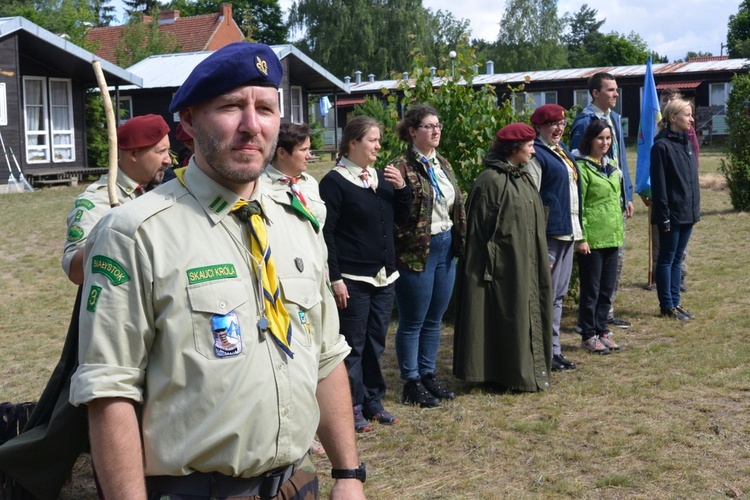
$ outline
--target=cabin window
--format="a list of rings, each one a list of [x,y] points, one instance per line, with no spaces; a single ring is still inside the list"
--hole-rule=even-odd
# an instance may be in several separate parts
[[[291,86],[291,123],[304,123],[303,109],[302,88],[297,86]]]
[[[7,106],[6,87],[6,83],[0,83],[0,126],[4,126],[8,125]]]
[[[28,163],[36,163],[49,162],[48,121],[46,78],[25,76],[23,80],[26,146],[26,159]]]
[[[514,94],[514,105],[517,112],[522,112],[526,104],[528,108],[533,111],[538,107],[547,104],[557,104],[557,91],[547,91],[545,92],[525,92],[518,94]]]
[[[284,109],[284,90],[281,88],[278,89],[279,104],[280,118],[284,118],[285,114]]]
[[[49,78],[50,123],[52,154],[52,162],[70,162],[75,160],[74,127],[73,119],[72,96],[71,81],[66,79]]]

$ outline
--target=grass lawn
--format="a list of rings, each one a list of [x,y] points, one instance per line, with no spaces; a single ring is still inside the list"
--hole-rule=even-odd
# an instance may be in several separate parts
[[[701,157],[702,221],[696,226],[690,243],[689,286],[682,303],[698,317],[686,325],[660,318],[655,292],[645,291],[648,253],[647,210],[637,199],[635,216],[628,222],[626,262],[616,304],[617,315],[634,323],[633,329],[614,332],[624,351],[606,356],[591,356],[579,348],[580,338],[574,332],[575,304],[567,302],[561,339],[565,356],[579,364],[576,371],[552,374],[552,387],[546,392],[531,394],[497,394],[480,385],[462,383],[451,377],[453,325],[445,324],[438,367],[442,380],[459,394],[456,399],[430,411],[402,405],[392,332],[382,361],[389,386],[385,406],[401,418],[397,426],[376,426],[372,432],[357,436],[361,459],[368,463],[367,496],[373,499],[414,498],[738,498],[750,494],[750,344],[746,337],[750,327],[750,251],[748,214],[735,212],[717,169],[722,152],[705,150]],[[21,402],[38,398],[60,353],[76,289],[67,279],[59,266],[67,212],[80,186],[0,196],[0,290],[0,401]],[[90,469],[83,459],[63,499],[96,499],[90,477]],[[326,457],[316,457],[324,494],[331,487]],[[333,165],[330,161],[311,164],[311,171],[318,177]],[[635,153],[629,155],[634,176]]]

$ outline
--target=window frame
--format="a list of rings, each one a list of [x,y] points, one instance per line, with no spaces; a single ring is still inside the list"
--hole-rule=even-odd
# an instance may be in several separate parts
[[[35,76],[22,76],[23,96],[24,122],[25,153],[27,164],[50,163],[49,126],[47,84],[47,78]],[[28,96],[27,83],[32,81],[40,82],[42,86],[40,93],[42,100],[41,106],[34,104],[34,106],[40,106],[42,111],[40,119],[43,129],[32,131],[29,130],[28,108],[29,105],[27,101]],[[43,146],[34,144],[29,140],[31,136],[39,136],[44,137],[45,142]],[[32,158],[30,153],[37,150],[43,152],[43,158]]]
[[[50,156],[53,163],[66,163],[76,161],[75,128],[72,95],[72,79],[48,77],[47,84],[49,96],[49,138]],[[68,113],[68,122],[72,128],[55,130],[53,107],[58,107],[67,107]],[[66,106],[62,106],[52,102],[53,83],[66,83],[66,92],[67,102]],[[56,147],[55,140],[55,136],[68,136],[70,140],[69,144],[61,144]],[[57,159],[56,149],[65,149],[70,150],[70,157]]]

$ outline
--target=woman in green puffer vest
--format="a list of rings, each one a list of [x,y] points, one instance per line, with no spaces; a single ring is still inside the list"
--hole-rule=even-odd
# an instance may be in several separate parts
[[[618,248],[623,244],[623,227],[621,207],[623,184],[622,172],[610,162],[606,154],[612,143],[613,131],[605,120],[594,120],[585,130],[578,151],[574,151],[580,171],[583,231],[583,239],[577,243],[580,283],[579,322],[582,338],[582,347],[595,354],[608,354],[621,348],[612,339],[612,334],[607,325],[607,315],[610,309],[616,281]]]

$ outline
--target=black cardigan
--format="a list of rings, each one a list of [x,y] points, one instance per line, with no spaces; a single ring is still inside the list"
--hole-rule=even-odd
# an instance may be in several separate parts
[[[667,128],[659,133],[656,137],[650,153],[650,172],[653,204],[652,208],[651,223],[658,225],[661,231],[671,228],[671,224],[694,224],[700,220],[700,194],[697,161],[686,132],[680,133],[671,131]]]
[[[403,224],[409,217],[411,205],[411,191],[409,187],[397,190],[384,179],[382,171],[377,170],[378,180],[378,187],[376,191],[359,187],[345,178],[338,172],[331,170],[321,181],[319,185],[321,197],[326,204],[327,214],[323,232],[328,251],[328,259],[330,279],[336,281],[342,279],[342,273],[351,275],[373,277],[384,267],[389,275],[395,272],[394,223]]]

